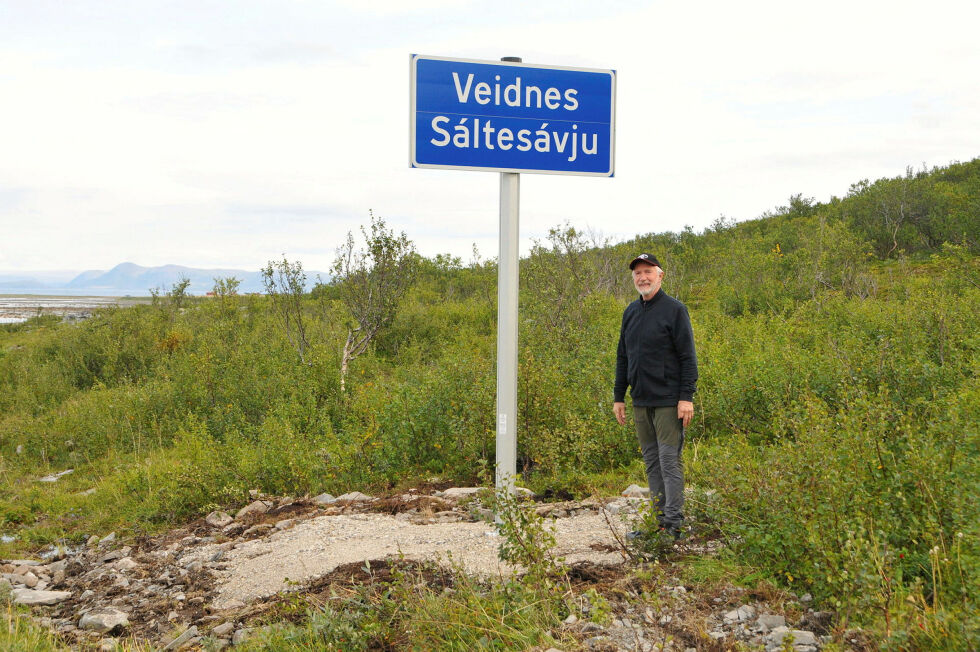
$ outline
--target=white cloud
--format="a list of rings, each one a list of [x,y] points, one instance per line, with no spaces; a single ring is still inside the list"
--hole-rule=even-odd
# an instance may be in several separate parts
[[[901,174],[906,165],[939,165],[980,155],[975,117],[980,109],[980,50],[973,34],[977,9],[962,1],[930,4],[830,2],[808,8],[785,2],[713,3],[479,3],[473,2],[369,3],[253,2],[237,4],[234,15],[218,5],[133,3],[113,14],[88,1],[61,11],[53,4],[8,5],[6,27],[0,25],[0,232],[5,243],[0,268],[107,267],[127,258],[143,264],[256,267],[280,253],[302,252],[307,268],[326,269],[341,238],[375,211],[417,241],[424,254],[449,251],[468,259],[473,241],[488,258],[496,255],[498,181],[496,174],[408,169],[408,53],[489,59],[516,54],[528,62],[618,69],[617,172],[613,179],[527,175],[522,176],[522,246],[564,220],[622,238],[644,232],[706,226],[721,213],[741,219],[754,217],[798,192],[824,200],[862,178]]]

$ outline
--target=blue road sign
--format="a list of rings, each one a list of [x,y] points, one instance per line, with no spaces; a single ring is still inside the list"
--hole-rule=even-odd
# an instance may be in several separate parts
[[[493,171],[612,176],[614,172],[615,71],[411,55],[410,162],[412,167]]]

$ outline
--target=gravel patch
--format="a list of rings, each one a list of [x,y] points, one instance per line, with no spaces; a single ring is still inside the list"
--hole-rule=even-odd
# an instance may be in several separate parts
[[[231,549],[225,550],[219,545],[201,547],[193,557],[205,563],[222,549],[221,562],[213,571],[218,583],[213,608],[221,609],[269,596],[325,574],[341,565],[373,559],[399,558],[458,564],[469,574],[485,577],[503,576],[514,572],[513,568],[498,559],[500,539],[492,525],[484,522],[466,522],[417,524],[385,514],[366,513],[322,516],[302,521],[289,529],[276,532],[267,537],[238,543]],[[598,564],[617,564],[623,561],[609,525],[601,514],[593,511],[551,520],[557,542],[556,553],[570,563],[587,561]],[[626,528],[618,519],[611,519],[621,537]]]

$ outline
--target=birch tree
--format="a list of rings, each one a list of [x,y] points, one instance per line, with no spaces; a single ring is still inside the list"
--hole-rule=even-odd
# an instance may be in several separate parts
[[[358,247],[352,233],[348,233],[346,242],[338,249],[338,254],[331,271],[341,297],[351,316],[342,353],[340,375],[341,392],[345,391],[345,380],[351,361],[366,351],[368,346],[378,333],[395,318],[399,303],[407,291],[415,282],[418,271],[417,256],[414,243],[403,232],[397,235],[387,227],[383,219],[371,213],[370,229],[361,228],[363,247]]]

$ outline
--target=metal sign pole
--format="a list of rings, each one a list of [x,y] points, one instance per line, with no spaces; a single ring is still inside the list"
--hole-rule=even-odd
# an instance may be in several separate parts
[[[520,175],[516,173],[502,172],[500,176],[500,210],[498,277],[497,381],[496,479],[496,491],[513,493],[516,471],[518,350],[519,228]],[[503,57],[501,61],[522,62],[520,57]]]
[[[516,471],[518,344],[518,275],[519,255],[518,248],[520,175],[516,173],[500,173],[500,221],[498,275],[497,381],[496,482],[496,490],[512,493]]]

